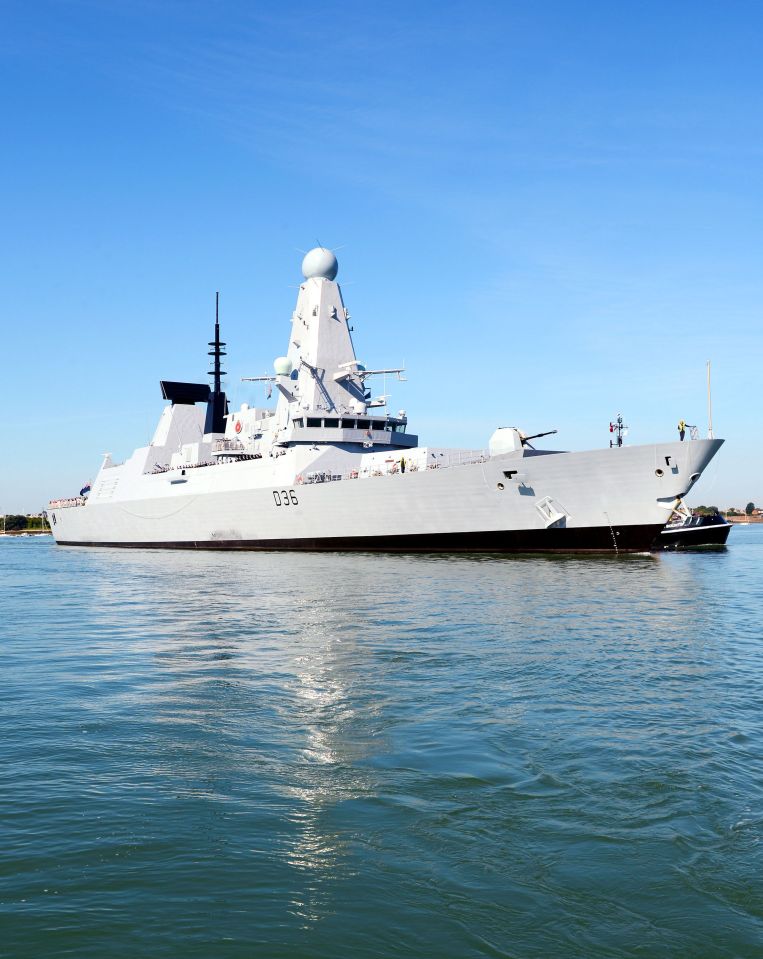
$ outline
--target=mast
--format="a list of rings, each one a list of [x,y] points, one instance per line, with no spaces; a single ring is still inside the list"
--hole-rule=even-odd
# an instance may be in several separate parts
[[[614,422],[610,421],[609,428],[610,434],[616,434],[610,440],[610,448],[615,447],[619,448],[623,446],[623,438],[627,433],[628,428],[624,423],[622,414],[618,413]],[[540,435],[547,435],[545,434],[537,434]]]
[[[712,413],[711,388],[711,361],[707,360],[707,393],[708,415],[708,438],[713,439]]]
[[[214,348],[207,354],[214,358],[214,369],[208,372],[214,377],[213,392],[219,394],[221,391],[221,376],[226,374],[221,369],[221,358],[226,355],[225,351],[222,349],[226,344],[220,341],[219,310],[219,291],[216,292],[215,309],[215,336],[214,340],[208,344]]]
[[[224,418],[228,411],[228,407],[225,394],[222,390],[221,377],[227,374],[221,368],[221,360],[226,354],[224,348],[227,343],[220,341],[219,308],[219,290],[216,294],[215,307],[215,331],[214,340],[207,343],[212,348],[207,354],[213,358],[213,369],[209,371],[209,375],[213,377],[213,385],[209,395],[205,425],[205,433],[223,433],[225,429]]]

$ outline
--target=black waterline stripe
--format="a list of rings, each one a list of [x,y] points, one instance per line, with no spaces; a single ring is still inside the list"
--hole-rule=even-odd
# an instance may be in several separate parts
[[[648,552],[652,547],[655,539],[663,528],[661,523],[617,527],[557,528],[542,530],[512,530],[378,536],[333,537],[254,540],[240,539],[154,542],[148,541],[122,542],[60,541],[59,545],[127,548],[263,550],[429,552],[615,552],[612,537],[613,531],[619,552]]]

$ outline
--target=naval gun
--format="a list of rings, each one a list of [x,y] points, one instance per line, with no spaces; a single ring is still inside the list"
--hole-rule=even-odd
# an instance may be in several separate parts
[[[532,440],[550,435],[556,434],[559,430],[555,429],[550,431],[541,432],[527,436],[527,435],[520,434],[522,446],[530,445],[531,450],[533,448],[530,444],[529,440]]]
[[[529,441],[546,436],[556,434],[558,430],[545,431],[530,435],[526,435],[523,431],[516,427],[498,427],[490,438],[488,446],[489,453],[491,457],[509,453],[518,453],[526,447],[534,449]]]

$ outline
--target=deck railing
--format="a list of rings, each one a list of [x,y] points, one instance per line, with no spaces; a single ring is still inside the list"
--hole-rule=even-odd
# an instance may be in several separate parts
[[[454,466],[469,465],[487,462],[490,457],[486,451],[473,452],[469,451],[457,452],[443,454],[435,454],[435,458],[424,466],[406,459],[406,470],[402,470],[399,460],[390,458],[390,462],[384,462],[374,466],[355,469],[342,473],[336,473],[328,470],[308,472],[297,476],[295,480],[297,484],[312,485],[312,484],[355,479],[366,479],[390,475],[420,472],[425,470],[444,469]]]
[[[240,440],[236,438],[231,439],[229,438],[215,440],[214,449],[216,451],[244,451],[244,447]]]

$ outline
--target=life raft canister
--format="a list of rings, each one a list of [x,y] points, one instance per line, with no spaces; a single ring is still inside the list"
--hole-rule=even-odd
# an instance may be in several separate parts
[[[237,421],[235,425],[235,431],[236,433],[240,433],[242,429],[242,425],[241,421]]]

